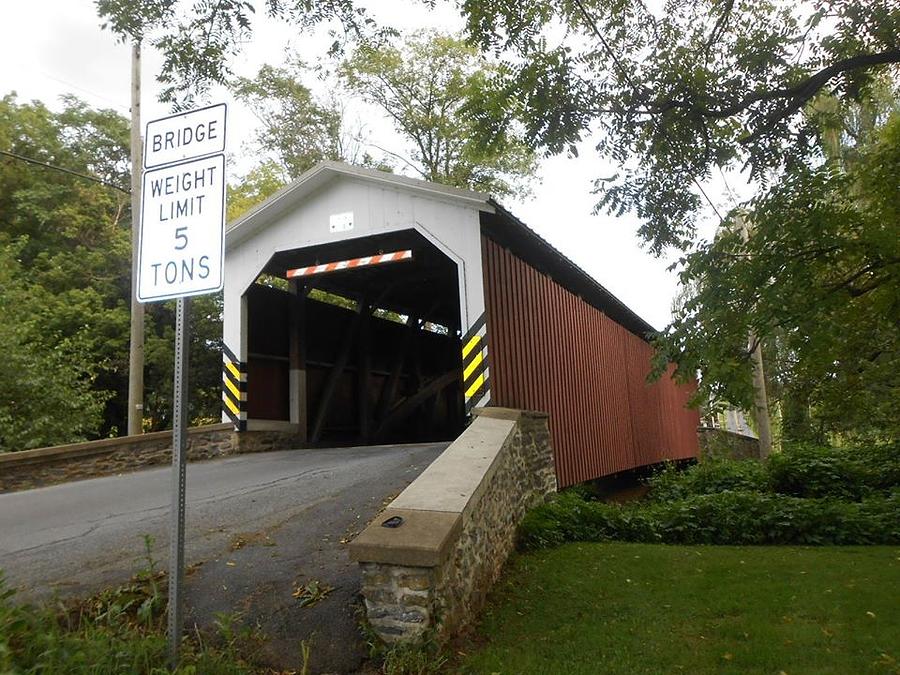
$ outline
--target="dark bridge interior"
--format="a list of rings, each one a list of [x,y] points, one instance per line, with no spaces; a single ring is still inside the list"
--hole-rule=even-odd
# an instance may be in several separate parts
[[[295,409],[305,415],[308,440],[311,444],[409,442],[453,439],[461,431],[464,419],[461,387],[459,290],[456,264],[414,230],[399,232],[279,253],[271,259],[257,282],[248,291],[248,415],[251,420],[299,421],[291,416],[292,393],[296,398]],[[285,281],[287,270],[410,249],[413,259],[299,277],[288,285]]]

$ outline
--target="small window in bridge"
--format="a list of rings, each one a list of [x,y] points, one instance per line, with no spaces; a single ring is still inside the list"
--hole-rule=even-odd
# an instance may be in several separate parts
[[[286,279],[267,274],[261,274],[256,278],[255,283],[260,285],[285,291],[289,290],[289,283]]]
[[[358,305],[359,304],[356,300],[320,289],[312,288],[307,295],[310,299],[339,307],[353,311],[357,311]]]
[[[408,315],[401,314],[394,311],[381,308],[377,308],[372,312],[374,317],[390,321],[404,325],[408,323],[409,319]]]

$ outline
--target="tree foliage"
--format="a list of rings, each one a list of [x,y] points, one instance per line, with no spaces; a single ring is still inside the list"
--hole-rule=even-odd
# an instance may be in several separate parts
[[[303,30],[319,24],[328,23],[339,28],[345,36],[360,37],[375,32],[374,23],[364,10],[354,6],[353,0],[262,0],[257,3],[241,0],[96,0],[97,9],[104,26],[124,41],[145,41],[163,54],[163,63],[157,78],[162,85],[161,101],[173,103],[178,108],[191,107],[197,97],[203,98],[213,84],[226,85],[233,74],[228,63],[252,36],[254,19],[258,11],[270,18],[296,25]],[[341,40],[336,38],[332,50],[340,50]]]
[[[15,258],[15,247],[7,245],[0,247],[0,349],[4,355],[4,365],[0,377],[0,451],[36,447],[43,445],[81,440],[96,432],[107,396],[91,389],[91,381],[96,374],[83,359],[84,354],[78,339],[65,339],[48,346],[42,338],[40,321],[33,311],[35,292],[25,283],[20,263]]]
[[[309,72],[302,63],[296,62],[280,68],[264,64],[254,79],[239,78],[231,85],[236,97],[250,107],[260,123],[255,144],[270,158],[267,171],[276,165],[282,166],[288,180],[293,180],[320,161],[327,159],[338,160],[345,157],[342,139],[342,114],[336,103],[320,103],[302,80]]]
[[[461,5],[472,41],[506,56],[505,66],[495,72],[490,90],[485,89],[480,111],[469,111],[479,118],[481,139],[493,139],[509,122],[509,111],[515,109],[526,122],[526,141],[554,152],[573,147],[596,122],[604,133],[598,150],[624,167],[617,177],[597,182],[602,206],[617,212],[633,209],[645,223],[641,231],[654,250],[691,244],[702,196],[697,188],[724,166],[744,166],[753,180],[770,181],[773,173],[818,154],[815,129],[802,114],[807,103],[824,91],[843,100],[865,98],[874,72],[900,60],[900,17],[895,0],[809,0],[803,4],[777,0],[668,0],[660,12],[645,4],[602,0],[531,0],[515,4],[462,0]],[[360,38],[391,34],[390,29],[378,30],[367,13],[350,0],[241,2],[97,0],[98,11],[106,26],[122,39],[146,39],[163,53],[163,100],[185,103],[212,83],[225,83],[230,75],[227,62],[252,34],[256,11],[307,28],[324,23],[340,26],[345,36]],[[391,51],[370,46],[369,51],[389,57]]]
[[[116,374],[126,368],[128,316],[129,242],[127,226],[128,196],[98,184],[9,158],[0,159],[0,254],[4,277],[0,290],[4,326],[4,355],[16,366],[8,370],[0,404],[4,409],[3,450],[77,440],[101,432],[107,411],[114,418],[115,396],[122,384]],[[62,113],[53,113],[40,104],[19,104],[12,94],[0,100],[0,148],[72,170],[90,173],[127,186],[128,129],[124,120],[112,111],[94,111],[72,98],[65,99]]]
[[[394,152],[390,153],[427,180],[489,192],[499,196],[527,192],[527,181],[533,177],[536,167],[536,155],[525,143],[512,110],[492,111],[483,105],[491,78],[495,76],[495,69],[459,38],[436,33],[425,33],[408,38],[398,47],[387,44],[363,43],[343,65],[340,73],[350,89],[380,107],[411,147],[405,156]],[[496,113],[488,133],[477,122],[481,115]]]
[[[818,0],[802,3],[771,0],[669,0],[656,12],[646,4],[601,0],[535,0],[519,3],[489,3],[465,0],[469,34],[485,48],[501,50],[507,57],[507,67],[495,83],[495,96],[525,107],[529,140],[556,152],[571,147],[596,123],[602,133],[597,151],[622,167],[617,176],[596,181],[600,207],[616,213],[633,210],[642,221],[641,234],[656,253],[670,246],[686,248],[693,244],[697,217],[705,201],[700,185],[717,176],[720,169],[738,168],[765,187],[792,168],[821,160],[817,123],[804,114],[808,103],[824,93],[841,101],[864,101],[877,74],[900,60],[900,11],[895,0]],[[560,39],[551,40],[549,27],[562,24],[565,28]]]
[[[597,180],[598,209],[618,214],[633,211],[641,221],[640,235],[655,254],[673,247],[686,252],[680,262],[686,294],[662,340],[660,361],[675,358],[684,377],[702,374],[701,395],[749,406],[752,396],[747,338],[750,332],[762,339],[770,366],[771,389],[787,404],[786,432],[867,430],[894,436],[898,426],[889,411],[897,408],[897,214],[889,206],[896,203],[900,174],[891,159],[895,121],[883,127],[877,140],[865,132],[881,129],[897,100],[893,82],[900,59],[900,7],[895,0],[816,0],[799,4],[780,0],[670,0],[661,8],[603,0],[538,0],[521,4],[467,1],[469,33],[483,46],[505,54],[506,66],[494,83],[493,96],[525,107],[529,140],[556,152],[571,147],[596,125],[600,133],[597,151],[619,167],[617,175]],[[711,211],[710,183],[727,181],[741,175],[757,192],[740,210],[752,222],[752,234],[746,243],[728,212],[713,206],[722,226],[714,242],[697,241],[697,222]],[[886,89],[888,105],[878,108]]]
[[[0,386],[0,450],[15,450],[113,435],[125,427],[127,389],[131,259],[129,195],[92,181],[4,156],[0,161],[0,348],[7,362]],[[61,111],[55,113],[39,103],[19,103],[13,94],[0,99],[0,148],[72,171],[91,174],[118,185],[129,186],[129,122],[111,110],[93,110],[75,98],[64,98]],[[172,316],[159,304],[148,309],[146,374],[147,404],[144,410],[151,428],[162,428],[168,422],[171,399],[160,400],[159,393],[171,390]],[[203,302],[194,302],[201,313],[194,327],[199,344],[192,362],[193,417],[211,417],[218,412],[220,358],[214,349],[220,336],[215,307],[203,309]]]
[[[231,222],[262,202],[285,185],[284,170],[280,164],[272,161],[265,161],[247,172],[240,180],[228,185],[227,192],[227,207],[226,220]]]
[[[195,297],[191,302],[191,332],[189,346],[190,371],[189,378],[188,413],[191,424],[218,423],[221,419],[222,336],[223,296],[219,293]],[[174,399],[174,355],[176,302],[169,301],[162,303],[153,303],[147,306],[147,331],[145,335],[145,401],[144,428],[151,431],[171,428]]]
[[[520,129],[508,111],[497,111],[508,119],[488,136],[481,135],[477,116],[493,113],[480,104],[494,70],[459,38],[429,32],[406,40],[399,48],[383,42],[360,42],[352,57],[342,62],[339,79],[355,93],[380,107],[396,127],[406,147],[389,148],[391,143],[369,143],[363,129],[349,130],[342,104],[318,99],[304,81],[313,74],[302,62],[294,61],[283,67],[263,66],[254,78],[236,78],[231,86],[236,96],[250,107],[261,124],[253,145],[265,159],[232,188],[240,208],[231,209],[233,216],[274,191],[273,177],[288,183],[321,160],[330,159],[390,170],[399,161],[426,179],[462,187],[485,190],[500,196],[525,192],[536,167],[535,152],[524,144]],[[339,90],[339,82],[325,79],[332,90]],[[378,150],[371,154],[363,150],[367,145]]]
[[[896,437],[900,431],[895,410],[900,409],[900,237],[897,232],[900,221],[900,113],[895,113],[852,152],[852,163],[830,162],[815,168],[798,167],[750,203],[754,233],[746,243],[736,228],[723,228],[715,240],[688,257],[681,279],[693,292],[686,295],[662,341],[663,358],[675,358],[685,370],[702,372],[705,394],[749,405],[752,393],[746,360],[748,329],[763,337],[773,392],[788,405],[786,436],[798,438],[828,431],[866,433]]]

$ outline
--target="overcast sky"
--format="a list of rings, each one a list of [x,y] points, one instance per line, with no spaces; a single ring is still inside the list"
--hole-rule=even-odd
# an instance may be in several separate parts
[[[614,168],[596,158],[592,142],[583,142],[578,158],[559,156],[543,160],[531,200],[520,202],[505,200],[504,205],[658,329],[669,321],[671,302],[677,291],[677,279],[666,270],[669,261],[656,259],[642,250],[636,234],[637,222],[633,217],[591,216],[595,200],[590,192],[593,179],[613,173]],[[128,116],[130,95],[130,47],[117,43],[111,34],[101,30],[92,0],[0,0],[0,96],[15,90],[21,101],[38,99],[55,108],[61,95],[71,93],[98,107],[112,108]],[[311,65],[321,58],[329,41],[326,35],[300,35],[289,26],[259,23],[251,41],[232,67],[240,75],[252,76],[262,63],[281,64],[286,53],[298,53]],[[463,25],[453,6],[439,1],[433,12],[416,3],[381,0],[375,13],[380,21],[407,31],[425,28],[457,30]],[[232,159],[232,179],[243,166],[241,140],[251,137],[255,119],[223,91],[215,91],[209,102],[229,102],[229,155]],[[154,78],[160,63],[159,55],[145,52],[143,67],[143,121],[169,114],[169,108],[156,100],[159,89]],[[350,102],[351,113],[364,115],[372,142],[392,149],[400,144],[389,123],[361,107],[359,102]]]

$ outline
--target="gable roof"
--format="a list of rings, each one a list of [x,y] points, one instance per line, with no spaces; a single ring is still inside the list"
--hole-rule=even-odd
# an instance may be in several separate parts
[[[483,232],[540,271],[546,274],[637,336],[646,340],[656,330],[594,278],[487,194],[334,161],[322,161],[226,227],[226,250],[242,242],[300,204],[308,195],[336,178],[345,177],[402,189],[427,197],[458,202],[477,208],[480,212]]]
[[[548,276],[568,290],[599,310],[628,330],[646,341],[657,330],[627,306],[597,280],[562,253],[535,231],[492,198],[490,202],[495,209],[493,213],[482,213],[481,221],[483,230],[487,236],[506,248],[533,267]]]
[[[432,182],[334,161],[322,161],[304,173],[298,178],[226,226],[226,250],[238,244],[297,206],[310,194],[331,181],[339,177],[353,178],[418,193],[423,196],[464,203],[483,210],[493,211],[489,203],[490,196],[486,194]]]

